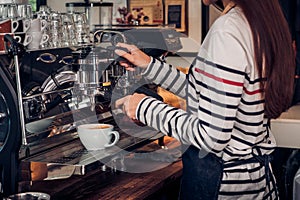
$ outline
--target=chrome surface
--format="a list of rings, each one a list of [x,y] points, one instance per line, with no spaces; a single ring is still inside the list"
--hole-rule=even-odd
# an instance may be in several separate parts
[[[74,72],[70,71],[64,71],[60,73],[53,76],[49,76],[44,82],[41,87],[43,92],[48,92],[55,91],[59,88],[56,88],[60,85],[63,85],[67,83],[74,83],[74,82],[76,79],[76,75]]]
[[[6,114],[4,113],[0,113],[0,122],[4,119],[6,118]]]
[[[56,60],[56,56],[50,53],[44,53],[40,55],[37,59],[37,61],[41,61],[45,63],[54,63]]]
[[[0,146],[1,148],[3,144],[9,133],[10,127],[10,120],[12,120],[10,114],[10,112],[8,108],[8,103],[7,99],[4,94],[0,91],[0,125]]]
[[[21,77],[20,73],[19,64],[19,60],[18,55],[14,55],[15,71],[17,91],[18,104],[19,108],[19,113],[21,129],[22,139],[22,144],[23,146],[27,146],[28,145],[26,136],[25,125],[25,120],[23,104],[22,97]]]
[[[50,195],[45,193],[37,192],[26,192],[24,193],[20,193],[12,195],[11,195],[7,198],[5,199],[8,200],[50,200]]]

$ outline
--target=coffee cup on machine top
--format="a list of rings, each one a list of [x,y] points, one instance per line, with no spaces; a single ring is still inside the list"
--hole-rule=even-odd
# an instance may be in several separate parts
[[[29,29],[31,25],[31,23],[30,19],[21,18],[16,20],[18,23],[18,25],[15,31],[13,32],[27,32]]]
[[[14,39],[18,41],[16,42],[18,42],[24,45],[25,47],[29,45],[32,41],[34,36],[31,35],[26,33],[27,32],[21,32],[17,33],[14,33]]]
[[[28,45],[28,49],[31,50],[40,49],[41,45],[45,44],[49,39],[49,35],[46,34],[40,31],[36,32],[29,32],[28,34],[32,36],[33,39],[32,40]]]
[[[39,32],[44,30],[47,26],[47,21],[39,18],[34,18],[36,19],[31,19],[30,22],[30,26],[27,32]]]

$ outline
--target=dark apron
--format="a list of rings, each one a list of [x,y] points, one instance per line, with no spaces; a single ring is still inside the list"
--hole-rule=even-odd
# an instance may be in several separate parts
[[[183,173],[181,183],[180,195],[180,199],[185,200],[212,200],[217,199],[220,186],[222,178],[223,170],[223,164],[222,160],[212,153],[208,153],[202,150],[201,151],[193,146],[191,146],[182,154],[183,169]]]
[[[218,196],[222,178],[223,172],[224,167],[232,167],[248,163],[260,163],[265,166],[265,170],[266,176],[267,186],[270,190],[270,180],[275,187],[276,183],[273,175],[270,170],[269,165],[271,157],[267,155],[254,155],[254,157],[246,160],[242,160],[229,163],[231,164],[224,164],[223,160],[212,153],[208,153],[203,150],[199,150],[193,146],[189,146],[184,152],[182,156],[183,168],[183,173],[181,182],[180,195],[180,200],[213,200],[218,199]]]

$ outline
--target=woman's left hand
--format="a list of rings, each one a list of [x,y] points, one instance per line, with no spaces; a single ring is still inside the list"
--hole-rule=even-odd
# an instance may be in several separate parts
[[[135,93],[133,95],[129,95],[120,99],[118,99],[115,103],[115,107],[118,108],[122,108],[126,115],[130,118],[134,120],[136,120],[136,115],[135,117],[137,107],[142,99],[146,97],[146,95],[145,94]]]

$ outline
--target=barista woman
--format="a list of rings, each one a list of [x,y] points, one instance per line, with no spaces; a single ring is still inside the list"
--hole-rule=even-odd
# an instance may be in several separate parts
[[[275,180],[270,165],[270,155],[276,146],[275,140],[268,126],[269,119],[276,118],[290,106],[293,91],[294,59],[294,54],[288,26],[277,0],[221,0],[225,8],[223,15],[215,21],[201,47],[197,56],[191,66],[187,76],[169,65],[150,57],[139,50],[135,46],[121,43],[119,46],[127,48],[128,52],[117,50],[117,54],[125,58],[131,63],[144,69],[143,75],[150,80],[187,100],[187,111],[168,106],[162,102],[142,94],[135,94],[128,96],[117,102],[117,106],[123,105],[127,115],[161,131],[167,135],[174,137],[188,147],[183,156],[183,174],[180,195],[181,199],[278,199],[278,193]],[[213,4],[216,0],[202,0],[205,5]],[[130,65],[123,63],[124,67],[131,71]]]

